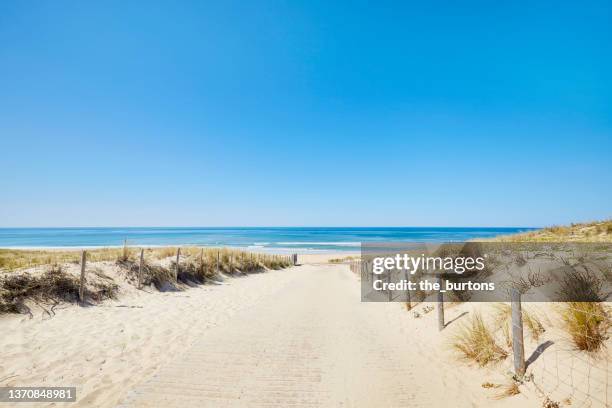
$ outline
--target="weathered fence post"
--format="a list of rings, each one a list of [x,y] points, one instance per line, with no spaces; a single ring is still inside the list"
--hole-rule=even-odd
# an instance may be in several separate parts
[[[366,267],[370,272],[371,277],[371,281],[374,282],[375,278],[374,267],[372,261],[366,261]],[[371,263],[371,267],[370,269],[370,265]]]
[[[203,258],[204,250],[205,249],[201,248],[200,257],[200,265],[202,269],[203,267]]]
[[[438,279],[439,289],[437,295],[438,317],[438,325],[439,331],[443,330],[445,326],[444,317],[443,294],[442,289],[443,291],[443,285],[442,287],[443,280],[441,276],[439,276]]]
[[[178,281],[179,272],[180,254],[180,248],[181,247],[177,248],[176,263],[176,276],[175,276],[177,283]]]
[[[511,305],[512,327],[512,342],[515,374],[519,377],[521,377],[525,374],[526,366],[524,355],[523,323],[522,320],[521,295],[518,289],[511,289]]]
[[[80,277],[79,296],[79,300],[82,304],[85,300],[85,295],[86,273],[86,253],[88,253],[84,250],[82,251],[81,262],[81,272]]]
[[[217,251],[217,256],[216,271],[218,275],[220,272],[219,265],[220,267],[220,251]]]
[[[140,289],[141,289],[142,285],[142,274],[144,258],[144,250],[145,249],[141,248],[139,265],[138,274],[138,279],[137,288]]]
[[[388,301],[392,301],[393,299],[393,294],[390,288],[391,278],[391,270],[388,270],[387,276],[388,290],[387,288],[388,294]]]
[[[406,291],[406,302],[407,310],[410,311],[411,309],[411,297],[409,284],[410,282],[410,274],[406,269],[405,272],[405,277],[408,288]]]

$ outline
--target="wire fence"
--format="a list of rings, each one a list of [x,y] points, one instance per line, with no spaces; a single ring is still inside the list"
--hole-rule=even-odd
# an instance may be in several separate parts
[[[612,407],[612,380],[610,376],[610,331],[612,324],[609,302],[578,302],[556,303],[550,305],[558,315],[557,324],[548,326],[550,334],[540,342],[532,340],[525,344],[524,325],[525,316],[522,310],[520,295],[517,291],[511,307],[514,318],[511,323],[511,358],[507,358],[502,365],[502,370],[513,374],[515,380],[527,385],[532,384],[537,395],[544,400],[544,408],[557,408],[562,406],[581,407]],[[368,263],[360,260],[353,260],[348,264],[351,271],[367,281],[374,280]],[[443,301],[438,301],[439,312],[438,317],[440,330],[444,328],[444,318]],[[410,303],[410,295],[405,297]]]
[[[529,378],[540,395],[548,400],[575,407],[611,407],[612,384],[610,374],[610,350],[606,346],[609,341],[609,312],[606,303],[584,303],[565,303],[556,305],[564,320],[565,333],[560,333],[557,339],[552,339],[539,344],[527,361]]]

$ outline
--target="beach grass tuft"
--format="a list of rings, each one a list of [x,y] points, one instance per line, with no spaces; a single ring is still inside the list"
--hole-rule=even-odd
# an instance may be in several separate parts
[[[571,338],[575,347],[579,350],[590,352],[596,352],[604,348],[606,340],[609,338],[609,333],[612,323],[610,313],[605,304],[594,302],[568,302],[560,305],[560,314],[564,324],[564,328]]]
[[[558,292],[561,301],[582,302],[601,302],[606,300],[607,296],[603,291],[604,280],[591,270],[584,264],[578,265],[568,265],[568,269],[560,281],[560,288]]]
[[[68,274],[58,265],[52,265],[48,270],[39,275],[35,275],[23,273],[5,275],[0,278],[0,312],[11,313],[17,313],[27,308],[25,301],[30,300],[37,303],[77,302],[79,290],[79,279],[75,276]],[[88,299],[99,301],[116,296],[118,286],[112,282],[106,281],[94,281],[85,288]]]
[[[516,381],[512,380],[508,382],[508,383],[501,386],[501,391],[497,394],[495,395],[495,399],[499,400],[520,394],[519,383]]]
[[[494,238],[494,240],[508,242],[612,242],[612,219],[591,222],[585,223],[575,223],[568,226],[553,226],[534,231]]]
[[[506,303],[498,303],[493,306],[496,311],[495,316],[495,320],[499,325],[502,330],[507,346],[511,347],[512,343],[510,334],[511,316],[512,311],[511,309],[511,305]],[[538,341],[545,330],[542,322],[536,314],[523,307],[522,310],[522,320],[530,335],[534,341]]]
[[[490,363],[500,361],[506,358],[508,354],[502,347],[498,345],[495,339],[493,331],[486,324],[480,313],[475,313],[471,318],[470,322],[462,326],[454,337],[452,345],[464,358],[475,362],[484,367]]]

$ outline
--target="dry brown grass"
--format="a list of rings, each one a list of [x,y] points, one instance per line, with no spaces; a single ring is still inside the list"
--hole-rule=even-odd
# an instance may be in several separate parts
[[[169,269],[153,263],[145,258],[142,269],[141,284],[144,286],[154,285],[157,290],[163,290],[168,283],[173,283],[175,280],[175,273]],[[137,284],[139,268],[139,261],[135,261],[129,258],[127,261],[117,261],[121,266],[127,270],[127,275],[129,282],[135,285]]]
[[[347,257],[337,258],[332,258],[328,260],[328,263],[342,263],[360,259],[360,257],[358,256],[345,256]]]
[[[183,247],[181,251],[178,278],[178,282],[200,284],[212,280],[219,279],[219,274],[234,275],[242,275],[250,273],[261,272],[267,269],[282,269],[293,265],[287,257],[283,256],[249,253],[237,250],[221,248],[217,249],[211,248]],[[157,248],[146,250],[143,266],[142,285],[154,284],[157,289],[161,289],[169,283],[174,284],[176,273],[176,260],[177,248]],[[126,261],[119,260],[118,263],[128,269],[128,275],[131,282],[136,282],[139,265],[139,259],[131,257]],[[154,261],[165,258],[170,258],[169,266],[165,267],[159,265]]]
[[[568,302],[561,305],[560,314],[564,324],[564,328],[571,338],[575,347],[579,350],[590,352],[597,352],[605,347],[605,343],[609,336],[611,324],[610,313],[605,304],[593,302]]]
[[[127,244],[127,239],[124,243],[123,247],[122,247],[117,259],[118,262],[126,262],[130,260],[132,255],[130,249]]]
[[[81,251],[73,249],[67,250],[24,250],[0,249],[0,270],[7,271],[15,271],[21,269],[45,265],[72,263],[80,263]],[[92,262],[103,261],[112,261],[117,259],[121,252],[121,248],[99,248],[101,249],[88,250],[88,261]]]
[[[511,316],[511,305],[506,303],[498,303],[493,306],[496,309],[495,320],[499,325],[502,330],[507,346],[511,347],[512,343],[510,334]],[[522,310],[522,318],[524,325],[527,329],[530,336],[534,341],[538,341],[541,336],[545,331],[545,329],[539,317],[534,313],[523,307]]]
[[[542,408],[560,408],[560,403],[550,399],[549,397],[546,397],[542,403]],[[571,399],[570,401],[568,397],[566,400],[566,405],[571,405]],[[569,403],[568,404],[568,399],[569,401]]]
[[[0,313],[13,313],[24,309],[23,304],[25,300],[58,302],[63,301],[74,302],[78,297],[78,277],[64,273],[61,265],[72,263],[80,264],[81,250],[0,250],[0,258],[4,269],[0,275]],[[258,272],[270,269],[282,269],[292,265],[291,259],[285,256],[247,253],[239,250],[227,249],[184,247],[181,252],[178,282],[201,284],[213,279],[220,273],[234,275]],[[159,290],[166,290],[170,284],[176,289],[176,247],[145,249],[141,283],[145,286],[153,285]],[[126,244],[120,248],[106,248],[87,250],[88,268],[93,274],[97,274],[95,262],[114,262],[124,270],[128,281],[136,286],[140,266],[139,249]],[[87,280],[86,294],[88,299],[99,300],[114,296],[118,287],[109,277],[101,280]],[[52,264],[51,269],[40,276],[26,268]],[[162,260],[170,258],[170,262]]]
[[[571,302],[601,302],[606,300],[607,296],[603,291],[604,285],[604,280],[591,270],[585,264],[579,265],[568,265],[569,270],[565,273],[560,282],[560,287],[558,293],[560,301]]]
[[[501,386],[501,392],[495,395],[495,399],[501,399],[510,397],[516,395],[520,394],[519,384],[515,381],[511,381]]]
[[[36,266],[71,263],[78,264],[81,258],[81,249],[54,250],[24,250],[0,249],[0,271],[15,271]],[[205,248],[204,253],[207,258],[214,260],[219,252],[224,268],[229,271],[228,264],[231,257],[237,265],[244,265],[250,262],[271,269],[277,269],[285,267],[291,264],[285,257],[263,254],[252,254],[256,260],[250,261],[246,260],[247,254],[243,251],[224,248]],[[125,245],[117,248],[87,249],[88,262],[111,261],[120,261],[135,260],[139,251],[139,247]],[[146,248],[146,255],[148,259],[162,259],[170,257],[175,257],[178,247]],[[202,248],[194,247],[181,247],[181,255],[192,256],[198,256]]]
[[[506,358],[508,354],[503,348],[498,345],[495,339],[493,331],[486,325],[482,317],[479,313],[475,313],[468,324],[464,324],[459,330],[457,334],[454,336],[452,346],[456,350],[466,359],[476,362],[481,366],[485,366],[493,362],[497,362]]]
[[[60,302],[74,302],[78,301],[79,285],[79,279],[72,275],[65,273],[60,266],[53,266],[41,275],[21,274],[8,274],[0,278],[0,313],[18,313],[27,309],[25,302],[29,300],[41,304],[56,304]],[[89,283],[85,288],[87,298],[96,301],[100,301],[107,298],[115,298],[118,286],[110,281],[102,282],[98,281]]]

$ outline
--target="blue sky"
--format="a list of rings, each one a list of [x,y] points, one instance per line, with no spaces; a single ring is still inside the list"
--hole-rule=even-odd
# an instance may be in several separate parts
[[[0,226],[538,226],[612,217],[612,5],[608,2],[371,2],[288,1],[100,2],[5,2],[0,3]]]

